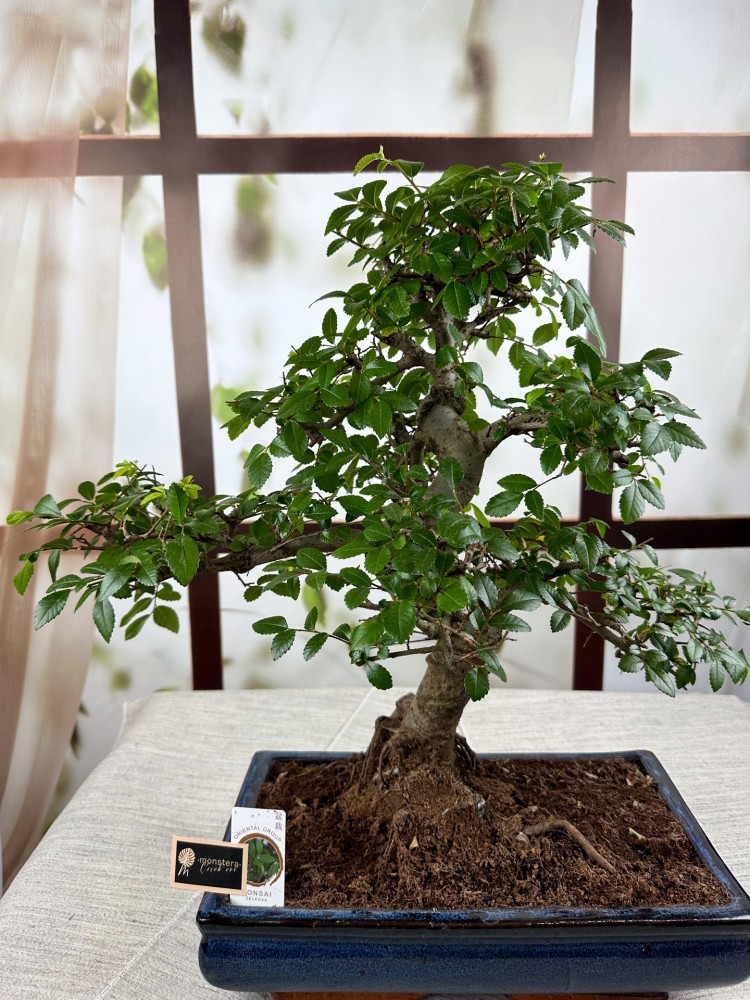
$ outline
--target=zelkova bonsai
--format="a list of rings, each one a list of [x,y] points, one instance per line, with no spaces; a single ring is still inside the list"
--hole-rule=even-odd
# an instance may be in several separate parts
[[[580,469],[590,490],[618,494],[623,522],[637,521],[648,504],[662,508],[661,461],[705,444],[687,422],[698,415],[661,387],[678,352],[656,348],[632,363],[609,363],[597,318],[581,282],[562,278],[550,267],[551,248],[593,247],[591,228],[622,242],[626,224],[596,219],[579,202],[589,181],[569,182],[557,163],[506,164],[503,170],[454,165],[431,185],[419,184],[420,163],[386,159],[382,151],[359,160],[355,175],[372,163],[396,179],[390,188],[382,177],[341,193],[325,232],[333,237],[328,254],[345,247],[365,273],[349,290],[332,292],[342,310],[327,309],[320,332],[292,350],[279,384],[238,396],[226,429],[233,440],[253,425],[258,429],[245,463],[249,487],[238,496],[204,497],[190,476],[168,486],[149,468],[126,461],[96,483],[82,482],[78,498],[57,503],[49,494],[31,511],[11,513],[8,522],[55,530],[56,536],[25,556],[15,584],[22,594],[43,554],[53,579],[35,611],[36,628],[59,616],[69,600],[90,604],[99,633],[109,641],[116,622],[115,603],[131,602],[119,622],[133,638],[149,619],[174,632],[179,623],[171,603],[197,573],[232,572],[243,581],[248,603],[270,592],[297,600],[302,587],[339,590],[360,623],[324,631],[316,613],[261,618],[252,628],[270,636],[274,660],[303,638],[306,661],[331,641],[346,644],[351,661],[379,689],[393,684],[384,662],[409,654],[424,654],[427,669],[415,694],[400,699],[392,717],[379,720],[357,782],[347,793],[350,807],[373,815],[372,793],[397,830],[404,825],[404,783],[421,767],[436,790],[423,809],[441,812],[446,786],[482,811],[461,770],[473,754],[455,731],[466,704],[487,694],[492,674],[504,681],[501,650],[507,637],[530,630],[521,613],[545,605],[555,633],[577,620],[613,645],[622,671],[640,672],[666,695],[694,683],[698,667],[706,663],[713,688],[746,678],[748,661],[726,643],[718,621],[750,621],[700,573],[662,569],[648,544],[614,547],[601,520],[563,526],[559,510],[544,500],[544,485]],[[511,438],[521,438],[539,454],[537,478],[505,467],[490,500],[480,507],[476,497],[489,458]],[[503,356],[520,386],[512,398],[499,398],[485,379],[476,348]],[[293,470],[282,488],[263,493],[275,460],[292,460]],[[64,550],[82,551],[87,561],[79,573],[57,574]],[[514,321],[522,312],[539,318],[532,336],[521,335]],[[576,598],[582,590],[601,594],[604,609],[595,612]],[[490,521],[516,513],[517,521],[505,529]],[[562,335],[569,351],[549,350]]]

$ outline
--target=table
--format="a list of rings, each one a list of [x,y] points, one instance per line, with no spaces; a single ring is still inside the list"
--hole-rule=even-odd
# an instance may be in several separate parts
[[[50,830],[0,902],[0,999],[7,1000],[192,1000],[256,994],[226,994],[204,983],[196,962],[200,936],[194,920],[201,894],[168,889],[171,834],[220,839],[252,753],[259,749],[360,749],[366,745],[376,716],[389,713],[402,691],[333,690],[159,693],[127,705],[119,743],[84,784]],[[672,700],[660,694],[494,690],[481,702],[468,706],[463,723],[464,733],[477,751],[584,751],[650,749],[660,758],[713,843],[743,886],[750,889],[750,706],[735,697],[687,694]],[[750,982],[726,989],[672,994],[672,1000],[750,1000]]]

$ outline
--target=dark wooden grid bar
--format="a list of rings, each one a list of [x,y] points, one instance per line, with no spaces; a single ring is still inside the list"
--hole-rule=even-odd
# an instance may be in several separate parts
[[[618,185],[597,185],[593,191],[595,213],[624,219],[627,173],[645,171],[750,171],[750,136],[741,134],[630,134],[629,129],[630,60],[632,9],[630,0],[599,0],[595,66],[593,131],[591,135],[526,135],[483,137],[445,135],[198,136],[195,125],[189,0],[154,0],[161,136],[84,136],[78,145],[78,176],[162,175],[163,179],[176,377],[183,467],[210,493],[214,488],[213,455],[200,236],[198,177],[204,174],[349,173],[355,160],[383,144],[389,155],[424,161],[428,169],[438,170],[456,162],[497,164],[534,159],[542,152],[548,159],[563,161],[568,172],[584,171],[614,178]],[[628,527],[637,540],[649,539],[659,548],[750,546],[750,517],[681,519],[653,518]],[[222,687],[221,648],[217,578],[205,578],[191,585],[190,602],[193,681],[195,688]],[[622,253],[615,243],[600,241],[599,254],[592,259],[590,283],[592,297],[607,334],[610,359],[618,358],[622,286]],[[39,151],[40,142],[4,143],[0,151],[0,177],[49,176],[49,150]],[[584,647],[583,636],[577,636],[574,687],[601,687],[604,645],[594,636]],[[583,491],[580,516],[611,517],[611,497]],[[621,539],[616,525],[610,533],[613,541]],[[60,175],[70,172],[63,164]]]
[[[169,151],[163,162],[163,186],[172,331],[183,475],[192,475],[207,495],[215,494],[211,404],[201,249],[201,237],[198,177],[189,160],[180,153],[193,147],[196,139],[189,4],[158,1],[155,5],[155,37],[162,148]],[[222,688],[223,682],[218,576],[198,576],[188,587],[193,688],[198,689]]]

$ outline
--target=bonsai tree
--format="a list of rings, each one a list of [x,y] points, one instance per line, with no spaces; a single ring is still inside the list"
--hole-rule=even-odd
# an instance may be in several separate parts
[[[421,652],[426,668],[416,693],[400,700],[392,717],[378,721],[354,798],[370,785],[395,789],[418,767],[427,767],[436,790],[471,754],[455,731],[466,704],[487,695],[491,675],[505,681],[501,649],[507,637],[530,630],[522,612],[546,605],[554,633],[578,621],[613,645],[621,671],[642,673],[668,696],[694,683],[699,665],[706,664],[713,688],[746,678],[748,661],[725,642],[718,620],[750,622],[750,611],[736,609],[701,573],[660,568],[653,549],[624,532],[625,547],[612,546],[608,526],[595,518],[569,527],[543,494],[546,483],[580,469],[590,490],[618,494],[623,523],[635,522],[648,504],[662,509],[661,462],[704,444],[688,422],[698,415],[662,387],[677,352],[658,348],[627,364],[609,362],[596,314],[580,281],[563,279],[549,264],[555,244],[567,255],[582,242],[594,250],[592,229],[621,242],[629,226],[596,218],[580,202],[588,182],[567,181],[557,163],[506,164],[503,170],[454,165],[429,186],[420,184],[421,163],[387,159],[381,150],[359,161],[354,174],[373,164],[396,182],[377,177],[341,193],[327,225],[329,255],[345,248],[364,273],[348,290],[329,293],[341,307],[324,312],[321,331],[292,350],[279,383],[234,399],[226,430],[232,439],[255,429],[245,464],[248,488],[237,496],[205,497],[190,476],[168,485],[149,467],[126,461],[97,482],[80,483],[78,498],[58,502],[46,495],[32,511],[14,512],[7,521],[55,531],[55,537],[24,555],[15,585],[22,594],[44,555],[52,581],[36,609],[36,628],[57,617],[69,602],[89,606],[101,636],[109,642],[118,616],[130,639],[149,621],[175,632],[179,625],[172,604],[197,573],[233,573],[243,582],[248,603],[271,593],[291,598],[290,616],[262,617],[252,628],[269,637],[274,660],[303,640],[306,661],[336,641],[346,646],[352,663],[379,689],[392,686],[387,661]],[[476,502],[488,459],[512,438],[521,438],[539,454],[537,477],[506,467],[486,504]],[[360,621],[325,631],[313,609],[304,619],[296,602],[302,587],[337,590]],[[502,399],[487,383],[476,348],[503,358],[518,380],[516,395]],[[84,553],[82,571],[58,576],[60,554],[68,549]],[[276,460],[294,467],[282,488],[263,492]],[[601,594],[603,609],[595,611],[576,597],[581,590]],[[520,331],[515,320],[526,313],[539,321],[530,336]],[[517,519],[505,529],[492,521],[516,513]]]

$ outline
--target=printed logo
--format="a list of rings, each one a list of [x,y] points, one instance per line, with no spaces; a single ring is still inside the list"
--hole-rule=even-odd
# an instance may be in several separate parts
[[[188,871],[195,861],[195,854],[193,850],[189,848],[185,848],[178,853],[178,861],[181,866],[178,873],[178,876],[184,876],[188,874]]]

